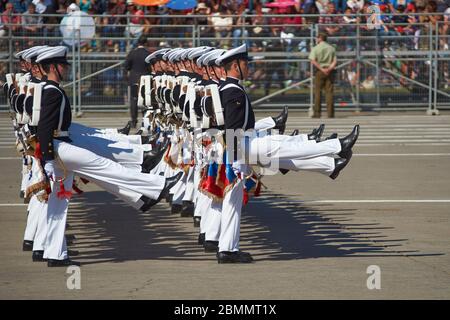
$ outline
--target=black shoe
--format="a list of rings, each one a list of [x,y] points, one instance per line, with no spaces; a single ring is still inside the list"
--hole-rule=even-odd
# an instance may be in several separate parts
[[[150,208],[150,205],[153,201],[154,200],[149,198],[149,197],[142,195],[140,199],[140,200],[144,202],[144,203],[139,209],[140,211],[145,212]]]
[[[19,193],[19,198],[23,199],[25,194],[24,191],[21,190]]]
[[[165,199],[167,203],[172,204],[173,196],[173,194],[169,193],[166,197]]]
[[[173,214],[177,214],[181,213],[181,212],[183,208],[184,207],[180,204],[172,204],[171,207],[171,213]]]
[[[132,125],[132,121],[128,121],[128,122],[124,128],[120,129],[118,129],[118,133],[119,133],[123,134],[128,135],[131,129]]]
[[[67,252],[68,255],[71,256],[77,256],[79,255],[79,251],[75,250],[72,250],[68,249]]]
[[[48,259],[47,264],[48,267],[65,267],[74,265],[75,266],[80,266],[81,264],[82,263],[75,261],[69,259],[71,258],[69,258],[62,260]]]
[[[299,130],[297,129],[296,129],[289,135],[291,136],[295,136],[299,134]]]
[[[217,260],[219,264],[222,263],[249,263],[253,262],[253,259],[250,253],[239,251],[235,252],[218,252],[217,255]]]
[[[324,131],[325,125],[326,124],[322,124],[317,128],[312,130],[311,134],[308,134],[308,140],[316,140],[314,141],[319,142],[322,135]]]
[[[151,136],[142,136],[141,134],[141,144],[149,144],[151,139]]]
[[[205,241],[205,233],[200,233],[198,237],[198,245],[203,245]]]
[[[144,173],[148,173],[159,164],[161,160],[169,145],[167,142],[165,145],[161,146],[161,149],[156,151],[157,150],[153,150],[146,152],[144,152],[144,159],[142,165],[142,172]]]
[[[140,129],[134,134],[138,135],[142,135],[143,134],[143,130],[141,129]]]
[[[65,236],[67,242],[67,240],[71,241],[69,240],[74,240],[76,239],[75,235],[71,234],[66,234]]]
[[[194,227],[200,227],[201,217],[198,216],[194,216],[193,219],[193,223]]]
[[[324,140],[328,140],[335,139],[339,136],[338,135],[337,133],[334,133],[330,135],[330,136],[325,138]]]
[[[341,144],[341,151],[338,155],[342,158],[347,158],[349,157],[349,153],[357,140],[359,135],[359,125],[356,125],[353,129],[351,133],[345,137],[340,139],[339,140]]]
[[[275,129],[279,130],[280,134],[284,134],[285,129],[288,116],[288,108],[289,107],[285,106],[280,114],[276,117],[272,117],[275,123],[274,129]]]
[[[141,211],[144,209],[146,211],[150,209],[153,206],[160,202],[163,198],[167,197],[167,195],[172,187],[182,178],[184,172],[180,172],[174,176],[167,178],[166,177],[165,185],[159,196],[156,200],[151,199],[147,204],[146,202],[146,206],[140,207]]]
[[[32,261],[35,262],[44,262],[48,260],[43,258],[44,252],[43,250],[36,250],[38,251],[33,251],[32,256]]]
[[[341,170],[345,168],[349,162],[350,160],[350,158],[338,158],[340,159],[335,159],[335,168],[333,172],[330,176],[330,178],[334,180],[335,179],[337,178]],[[352,153],[351,149],[350,151],[350,155]]]
[[[33,247],[33,241],[25,240],[23,242],[23,251],[32,251]]]
[[[204,241],[204,243],[203,245],[205,253],[214,252],[216,253],[218,251],[218,247],[219,243],[218,241]]]
[[[180,213],[180,216],[183,217],[192,217],[194,216],[194,212],[195,208],[194,203],[190,201],[183,201],[183,207]]]

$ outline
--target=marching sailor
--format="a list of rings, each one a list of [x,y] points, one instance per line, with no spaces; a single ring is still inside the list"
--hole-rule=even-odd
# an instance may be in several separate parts
[[[47,210],[47,235],[44,258],[48,260],[48,266],[65,266],[73,264],[68,255],[64,234],[66,222],[68,203],[71,195],[70,191],[72,186],[73,172],[112,185],[119,185],[127,189],[141,193],[148,198],[148,205],[152,206],[161,200],[173,184],[181,177],[177,176],[172,179],[164,179],[163,177],[139,173],[132,171],[108,159],[99,156],[85,149],[79,148],[72,145],[68,132],[71,122],[71,112],[69,100],[64,91],[59,85],[67,71],[68,63],[66,57],[67,51],[66,47],[57,47],[39,55],[36,61],[40,63],[47,76],[46,84],[43,89],[42,100],[42,106],[37,131],[37,137],[40,143],[44,169],[51,182],[51,192],[49,196]]]

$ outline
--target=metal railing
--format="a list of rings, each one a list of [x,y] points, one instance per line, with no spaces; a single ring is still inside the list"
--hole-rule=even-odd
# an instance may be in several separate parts
[[[229,16],[236,21],[239,17],[251,23],[218,27],[211,23],[211,16],[144,16],[146,22],[154,20],[155,24],[133,24],[133,16],[93,16],[96,21],[95,38],[85,39],[78,33],[72,36],[82,46],[74,45],[69,46],[72,71],[65,86],[77,113],[94,110],[110,111],[125,110],[128,104],[126,73],[122,66],[124,59],[143,32],[147,37],[150,50],[154,50],[162,46],[183,47],[206,45],[228,48],[247,42],[254,60],[250,65],[250,75],[245,84],[256,108],[270,108],[285,105],[301,109],[311,108],[313,103],[313,82],[314,70],[307,57],[319,32],[328,31],[328,42],[336,46],[339,65],[336,72],[334,96],[338,110],[428,110],[431,114],[450,106],[450,41],[448,21],[385,24],[387,28],[369,29],[364,20],[368,15],[358,14],[354,23],[335,22],[345,15],[328,15],[334,20],[329,23],[317,23],[319,18],[327,15],[299,15]],[[59,20],[51,23],[27,25],[39,27],[37,31],[30,32],[13,23],[3,25],[3,36],[0,41],[0,74],[18,69],[13,53],[30,46],[41,44],[57,45],[65,42],[59,30]],[[272,20],[300,17],[302,21],[296,24],[286,24],[281,20]],[[0,97],[0,108],[6,109],[5,99]],[[60,19],[62,16],[40,15],[47,18]],[[419,19],[427,14],[409,14]],[[250,24],[257,19],[260,23]]]

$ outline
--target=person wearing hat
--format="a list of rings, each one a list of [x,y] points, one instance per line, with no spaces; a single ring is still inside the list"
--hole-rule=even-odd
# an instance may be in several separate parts
[[[41,64],[43,69],[47,76],[46,84],[43,89],[42,100],[42,107],[37,130],[37,137],[41,146],[41,153],[44,169],[51,182],[52,190],[49,196],[47,211],[47,238],[43,258],[48,260],[48,267],[73,265],[68,255],[64,234],[68,203],[71,193],[72,181],[74,172],[91,180],[100,182],[106,188],[113,188],[119,186],[126,190],[130,190],[144,195],[142,200],[145,206],[149,208],[160,201],[181,176],[166,179],[163,177],[141,173],[128,169],[113,161],[97,155],[90,151],[72,145],[69,132],[71,121],[71,114],[70,103],[64,91],[59,84],[63,79],[67,71],[67,47],[56,47],[39,55],[36,61]]]
[[[145,36],[141,36],[138,40],[138,46],[134,49],[127,55],[124,66],[126,71],[128,72],[128,78],[130,93],[130,105],[131,127],[136,128],[137,123],[138,109],[137,104],[138,96],[138,92],[140,77],[147,73],[148,66],[145,61],[146,58],[150,53],[145,46],[147,42],[147,38]]]
[[[314,80],[314,101],[313,118],[320,118],[321,114],[321,94],[323,88],[325,90],[325,94],[328,117],[330,118],[334,118],[335,114],[333,98],[334,76],[337,60],[335,47],[327,43],[327,35],[324,33],[320,33],[316,39],[317,45],[313,47],[309,56],[309,60],[317,69]]]

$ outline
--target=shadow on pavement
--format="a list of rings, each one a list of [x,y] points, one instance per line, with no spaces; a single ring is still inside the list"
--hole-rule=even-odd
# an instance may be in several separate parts
[[[252,251],[261,248],[270,248],[271,253],[262,255],[258,260],[282,260],[327,257],[369,257],[392,256],[419,256],[442,255],[441,253],[422,253],[418,251],[400,249],[409,239],[392,239],[383,234],[383,230],[395,229],[391,227],[382,226],[378,223],[352,223],[350,217],[359,209],[335,209],[332,204],[315,204],[308,206],[302,203],[292,202],[289,198],[282,195],[268,192],[263,196],[256,198],[248,204],[242,216],[241,241],[247,241],[252,244],[244,249]]]
[[[301,259],[325,257],[350,257],[417,256],[442,255],[439,253],[423,253],[416,251],[402,250],[402,246],[409,239],[391,239],[383,234],[383,230],[393,229],[376,223],[361,224],[351,223],[351,217],[356,209],[335,209],[332,204],[315,204],[309,207],[302,203],[292,202],[285,196],[266,192],[263,196],[254,199],[243,209],[241,229],[241,246],[242,250],[251,252],[256,261]],[[80,256],[76,258],[86,265],[107,262],[119,262],[139,260],[170,260],[215,261],[215,254],[205,254],[202,247],[197,245],[198,229],[193,227],[191,218],[181,218],[170,213],[169,206],[163,202],[147,213],[142,213],[128,206],[108,193],[101,191],[85,192],[72,200],[79,204],[70,206],[68,218],[70,226],[68,233],[77,235],[73,249],[80,250]]]

